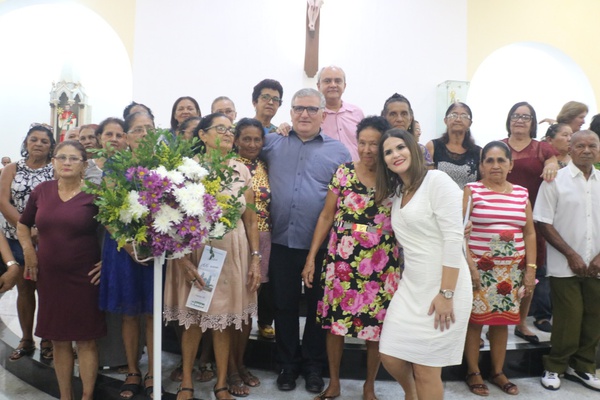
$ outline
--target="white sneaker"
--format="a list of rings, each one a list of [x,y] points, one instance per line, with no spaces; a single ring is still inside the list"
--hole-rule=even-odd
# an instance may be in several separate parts
[[[541,379],[541,384],[545,389],[552,390],[558,390],[560,387],[561,383],[560,378],[558,373],[545,370]]]
[[[594,374],[587,373],[574,370],[570,365],[565,372],[565,378],[573,381],[578,382],[591,389],[595,390],[600,391],[600,379]]]

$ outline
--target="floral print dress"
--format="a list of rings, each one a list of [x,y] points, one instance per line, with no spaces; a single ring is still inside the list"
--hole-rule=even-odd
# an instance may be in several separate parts
[[[352,162],[340,166],[334,175],[329,185],[329,189],[338,196],[336,213],[330,234],[321,282],[324,289],[324,298],[318,304],[317,321],[325,329],[329,329],[332,334],[343,336],[349,336],[372,341],[378,341],[383,321],[390,301],[397,288],[402,264],[402,253],[393,234],[390,217],[391,198],[379,206],[375,205],[373,188],[367,188],[359,180]]]
[[[482,285],[481,289],[474,291],[470,323],[484,325],[514,325],[519,323],[520,294],[518,289],[522,288],[525,265],[525,249],[522,229],[526,222],[526,208],[529,192],[523,187],[514,184],[511,193],[500,193],[489,190],[480,181],[466,184],[471,189],[473,209],[470,218],[473,224],[473,229],[468,242],[471,256],[477,266]]]

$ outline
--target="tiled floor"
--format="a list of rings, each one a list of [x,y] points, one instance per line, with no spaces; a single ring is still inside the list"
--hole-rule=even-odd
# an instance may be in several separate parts
[[[520,392],[518,399],[525,400],[542,399],[546,400],[583,399],[600,399],[600,393],[593,392],[576,383],[564,381],[562,389],[556,392],[543,389],[539,382],[539,378],[513,379],[513,382],[519,386]],[[304,380],[299,377],[297,390],[289,392],[279,392],[276,388],[276,375],[270,371],[253,370],[252,372],[259,377],[262,383],[260,387],[253,389],[248,399],[273,400],[278,399],[301,400],[308,400],[314,398],[314,394],[306,392],[304,388]],[[0,400],[45,400],[54,398],[30,386],[2,368],[4,362],[0,361]],[[11,291],[0,298],[0,317],[6,325],[18,335],[20,335],[15,309],[16,291]],[[379,400],[392,400],[403,398],[402,388],[395,382],[383,381],[376,384],[376,392]],[[445,399],[452,399],[479,398],[469,393],[466,385],[462,382],[445,382]],[[163,353],[163,386],[167,391],[174,393],[178,385],[168,379],[169,373],[180,359],[169,353]],[[342,384],[342,394],[339,399],[356,400],[362,399],[362,381],[344,380]],[[212,391],[213,382],[195,384],[195,398],[210,399],[214,398]],[[505,399],[509,397],[496,387],[490,385],[490,394],[489,399]],[[142,361],[142,370],[145,371],[145,356]],[[117,378],[123,379],[115,373],[111,373]]]

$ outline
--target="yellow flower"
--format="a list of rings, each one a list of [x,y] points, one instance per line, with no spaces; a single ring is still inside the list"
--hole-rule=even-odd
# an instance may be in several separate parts
[[[209,181],[211,180],[205,179],[202,181],[203,186],[204,185],[206,192],[207,193],[214,196],[215,195],[220,191],[221,186],[221,182],[220,178],[217,177],[214,181]]]
[[[232,226],[232,224],[230,220],[224,217],[222,217],[218,220],[223,223],[229,227],[231,228]]]

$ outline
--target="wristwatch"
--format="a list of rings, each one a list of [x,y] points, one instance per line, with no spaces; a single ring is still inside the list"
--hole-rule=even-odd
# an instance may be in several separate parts
[[[17,261],[13,260],[9,261],[6,264],[7,267],[12,267],[10,266],[15,265],[19,266],[19,263]]]
[[[454,295],[454,291],[452,290],[447,289],[443,289],[439,291],[440,295],[441,293],[445,299],[452,299]]]
[[[258,251],[253,251],[249,254],[252,256],[258,256],[260,261],[261,259],[262,261],[262,254]]]

